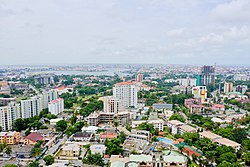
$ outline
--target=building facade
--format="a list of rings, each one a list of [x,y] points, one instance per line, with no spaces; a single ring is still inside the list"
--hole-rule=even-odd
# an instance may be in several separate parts
[[[42,99],[37,96],[33,97],[30,98],[32,99],[25,100],[21,100],[21,114],[22,118],[29,118],[39,114],[42,110]]]
[[[233,92],[233,83],[225,82],[224,85],[224,93]]]
[[[132,107],[136,108],[137,106],[137,96],[138,88],[135,83],[129,82],[123,82],[115,84],[115,87],[113,87],[113,95],[116,99],[120,100],[123,106],[126,107]]]
[[[12,126],[15,120],[19,118],[21,118],[20,109],[20,105],[16,103],[12,102],[13,103],[9,103],[8,106],[6,106],[0,107],[0,126],[1,126],[3,131],[7,131],[12,129]]]
[[[207,98],[207,90],[206,86],[195,86],[197,87],[193,87],[192,91],[192,95],[193,94],[195,99],[198,99],[201,103],[205,103]]]
[[[198,76],[197,81],[197,85],[200,86],[204,86],[215,85],[215,67],[211,66],[203,66],[201,70],[201,74]]]
[[[64,111],[64,100],[61,98],[57,98],[59,99],[51,100],[53,101],[49,102],[48,107],[49,112],[52,114],[57,115],[62,112]]]
[[[105,96],[104,99],[104,112],[110,113],[114,113],[116,114],[121,111],[123,107],[122,106],[121,101],[116,98],[115,98],[111,96]]]

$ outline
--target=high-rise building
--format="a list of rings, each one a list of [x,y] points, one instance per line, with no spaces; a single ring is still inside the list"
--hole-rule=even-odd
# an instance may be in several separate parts
[[[59,99],[51,100],[53,101],[49,102],[48,107],[49,112],[52,114],[57,115],[62,112],[64,111],[64,100],[61,98],[57,98]]]
[[[20,105],[16,103],[12,102],[7,105],[9,106],[6,106],[0,107],[0,126],[1,126],[3,131],[7,131],[12,129],[12,127],[13,123],[16,119],[21,118],[20,111]]]
[[[233,92],[233,83],[225,82],[224,85],[224,93]]]
[[[42,110],[42,98],[41,98],[37,96],[33,97],[30,98],[32,99],[25,100],[21,100],[21,112],[22,118],[29,118],[39,114]]]
[[[194,98],[198,99],[201,103],[205,103],[207,98],[207,90],[206,86],[195,86],[197,87],[193,87],[192,92],[192,93],[194,96]]]
[[[51,91],[44,92],[40,95],[39,96],[42,100],[42,109],[44,109],[48,108],[48,103],[58,98],[58,91],[54,90],[49,90]]]
[[[121,101],[116,98],[115,98],[111,96],[105,96],[104,99],[104,112],[110,113],[114,113],[116,114],[121,111],[123,107],[122,106]]]
[[[215,87],[215,67],[211,66],[203,66],[201,70],[201,74],[197,77],[197,85],[200,86],[205,86],[214,85]]]
[[[193,87],[191,86],[196,86],[197,82],[197,79],[195,78],[181,78],[183,79],[178,79],[176,80],[180,83],[179,84],[186,87],[190,86]]]
[[[130,82],[122,82],[115,84],[115,86],[113,88],[113,95],[116,99],[120,100],[123,106],[126,107],[137,107],[137,96],[138,88],[134,83]]]
[[[143,74],[137,74],[136,79],[137,82],[142,82],[143,80]]]
[[[236,93],[237,92],[241,92],[239,93],[245,94],[248,88],[246,85],[237,85],[235,88]]]
[[[29,118],[39,114],[42,110],[48,108],[49,102],[50,102],[58,98],[58,92],[54,90],[51,90],[47,92],[44,92],[41,94],[37,96],[31,97],[30,99],[26,100],[21,100],[21,114],[22,118]]]
[[[53,76],[49,75],[40,75],[35,77],[35,82],[39,84],[44,85],[52,84],[53,82]]]

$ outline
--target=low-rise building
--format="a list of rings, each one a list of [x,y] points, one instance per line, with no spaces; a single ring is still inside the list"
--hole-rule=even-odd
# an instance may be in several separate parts
[[[94,133],[95,134],[99,128],[100,127],[95,126],[91,126],[85,127],[86,126],[82,127],[82,132]]]
[[[156,104],[153,104],[153,110],[160,111],[168,110],[172,110],[173,108],[173,104],[158,103],[154,103]]]
[[[222,138],[222,137],[216,134],[209,131],[204,131],[199,133],[201,139],[202,138],[206,138],[212,141],[214,141],[214,140]]]
[[[100,133],[100,140],[102,141],[106,141],[104,140],[110,139],[117,138],[117,133],[113,132],[109,132],[108,131]]]
[[[29,135],[21,140],[20,143],[27,145],[35,145],[37,142],[42,140],[43,141],[44,140],[43,136],[37,133],[33,132],[32,131]]]
[[[13,145],[18,143],[20,139],[20,132],[12,131],[8,131],[10,132],[0,132],[0,143],[4,143],[8,145]]]
[[[223,145],[232,147],[237,150],[239,150],[241,146],[239,143],[233,141],[213,133],[209,131],[202,131],[204,132],[200,132],[199,134],[201,138],[207,138],[213,142],[219,145]]]
[[[90,114],[86,119],[87,122],[89,126],[97,126],[100,122],[100,115],[98,113],[94,112]]]
[[[71,157],[78,157],[80,154],[80,145],[76,143],[67,143],[69,144],[65,144],[62,148],[62,152],[60,156]]]
[[[229,146],[237,150],[239,150],[241,146],[242,145],[238,143],[233,141],[226,138],[220,138],[213,141],[219,145],[222,145]]]
[[[163,131],[164,127],[164,121],[160,119],[156,119],[154,120],[148,120],[136,121],[132,121],[132,128],[136,128],[141,124],[146,122],[150,124],[153,124],[155,129],[158,129],[159,131]]]
[[[88,142],[92,139],[93,135],[92,133],[86,132],[76,132],[72,137],[73,140],[78,141],[84,142]]]
[[[99,144],[97,145],[91,145],[90,148],[91,153],[94,154],[98,153],[102,155],[104,155],[106,150],[106,146],[104,145]]]
[[[164,151],[163,154],[158,154],[156,153],[152,155],[141,154],[139,155],[129,155],[129,158],[123,157],[113,156],[112,154],[111,159],[111,167],[156,167],[187,167],[187,165],[188,159],[184,156],[176,152],[172,151]]]
[[[138,140],[151,141],[151,135],[149,131],[143,130],[137,130],[133,129],[129,135],[128,134],[127,139],[134,140]]]
[[[193,133],[197,132],[197,129],[189,125],[185,124],[184,124],[180,126],[177,126],[178,132],[178,134],[182,134],[181,135],[185,133]]]
[[[51,119],[50,121],[50,125],[51,125],[55,126],[57,122],[61,121],[62,120],[64,119],[62,118],[57,118],[55,119]]]

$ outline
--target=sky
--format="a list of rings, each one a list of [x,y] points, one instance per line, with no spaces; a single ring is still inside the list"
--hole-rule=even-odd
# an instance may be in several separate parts
[[[155,63],[166,64],[211,64],[215,63],[223,65],[231,64],[244,65],[249,65],[250,53],[250,0],[0,0],[0,65],[22,65],[61,64],[108,63],[144,63],[151,64]]]

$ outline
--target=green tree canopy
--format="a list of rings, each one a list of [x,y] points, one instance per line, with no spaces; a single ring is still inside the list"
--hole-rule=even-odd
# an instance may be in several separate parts
[[[67,127],[67,121],[63,120],[61,120],[56,123],[56,127],[57,131],[65,131]]]
[[[53,164],[54,162],[54,157],[51,155],[46,155],[44,158],[45,163],[47,166]]]

